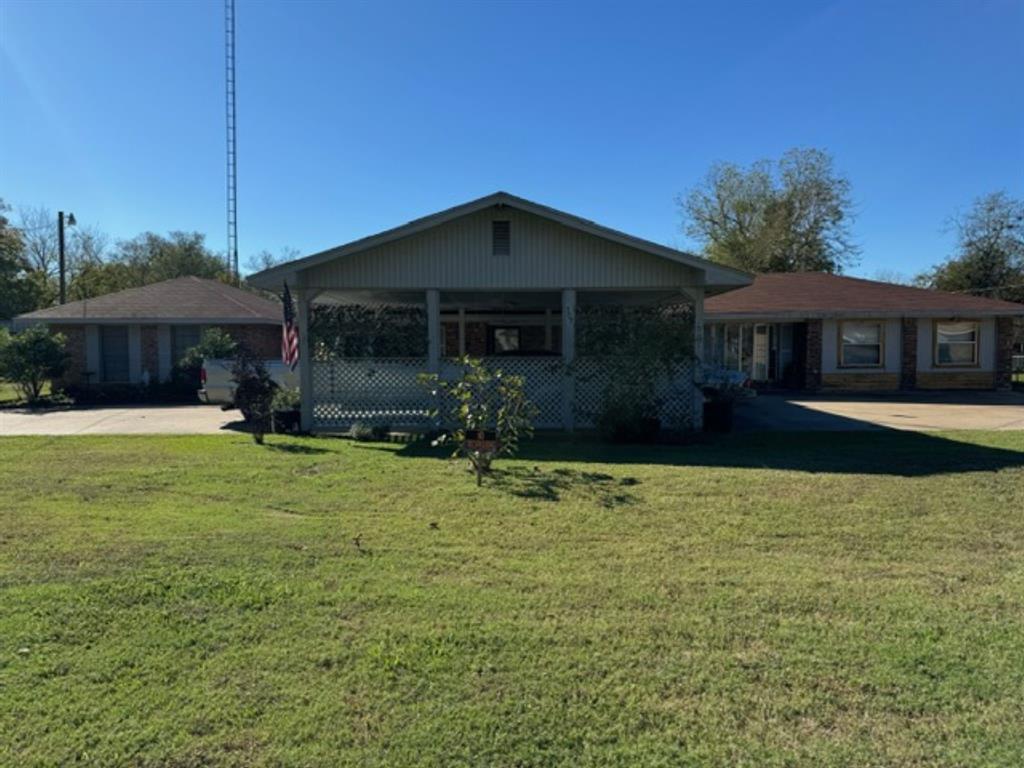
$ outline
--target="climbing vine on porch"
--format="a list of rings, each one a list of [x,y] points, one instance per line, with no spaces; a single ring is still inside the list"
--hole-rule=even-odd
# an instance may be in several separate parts
[[[661,427],[661,415],[668,399],[684,400],[692,396],[692,385],[688,381],[668,390],[660,384],[674,381],[676,368],[694,358],[694,311],[690,303],[665,303],[656,305],[633,306],[613,305],[584,305],[577,309],[576,324],[577,370],[583,361],[600,359],[601,394],[597,408],[583,415],[590,417],[604,436],[614,441],[634,442],[652,438]]]
[[[311,314],[310,334],[312,353],[315,360],[326,360],[334,358],[382,358],[425,357],[427,353],[427,320],[424,308],[386,305],[315,305]]]

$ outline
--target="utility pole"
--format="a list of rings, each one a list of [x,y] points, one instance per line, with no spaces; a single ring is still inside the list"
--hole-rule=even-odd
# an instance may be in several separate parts
[[[58,236],[59,258],[59,304],[66,304],[66,267],[65,244],[65,215],[63,211],[58,211]],[[75,226],[76,222],[73,212],[67,216],[67,226]]]
[[[235,0],[225,0],[226,110],[227,188],[227,265],[230,276],[237,283],[239,278],[237,236],[237,174],[236,151],[235,46]]]

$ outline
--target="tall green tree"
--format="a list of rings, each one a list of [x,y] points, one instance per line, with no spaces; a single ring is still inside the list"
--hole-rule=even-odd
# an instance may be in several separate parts
[[[196,232],[176,232],[165,237],[151,232],[144,233],[130,240],[119,242],[105,258],[83,259],[78,265],[70,283],[69,296],[73,299],[84,299],[111,292],[190,275],[215,279],[227,279],[228,275],[222,257],[208,249],[205,244],[205,236]]]
[[[0,198],[0,320],[5,320],[24,312],[31,311],[45,304],[49,296],[50,288],[44,274],[39,273],[32,269],[25,256],[22,232],[11,225],[5,214],[10,210],[4,201]]]
[[[854,215],[850,182],[835,171],[831,155],[819,149],[791,149],[777,161],[761,160],[745,169],[730,163],[720,163],[713,166],[703,181],[678,199],[685,232],[700,243],[706,256],[719,263],[757,273],[812,271],[840,272],[856,263],[859,250],[852,240],[849,227]]]
[[[920,285],[948,291],[962,292],[1024,303],[1024,201],[1010,197],[1006,192],[999,191],[977,199],[967,213],[954,218],[952,222],[957,234],[957,252],[945,262],[918,276],[917,281]]]

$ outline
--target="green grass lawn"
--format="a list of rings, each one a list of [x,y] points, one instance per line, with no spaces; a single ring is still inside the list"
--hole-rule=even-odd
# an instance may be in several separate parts
[[[704,446],[632,449],[552,442],[536,444],[478,491],[465,469],[415,446],[274,437],[260,448],[243,435],[201,437],[7,438],[0,447],[0,766],[336,766],[1021,766],[1024,753],[1024,432],[929,435],[899,433],[739,436]]]
[[[0,380],[0,405],[14,405],[24,401],[22,394],[16,385],[8,381]],[[51,392],[49,382],[43,386],[42,396],[45,397],[49,396]]]

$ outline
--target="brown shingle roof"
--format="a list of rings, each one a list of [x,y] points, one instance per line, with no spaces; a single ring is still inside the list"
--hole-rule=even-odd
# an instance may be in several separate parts
[[[177,322],[280,323],[281,311],[277,304],[252,293],[214,280],[187,276],[43,309],[21,315],[16,318],[19,324],[38,322],[97,322],[130,321]]]
[[[759,274],[752,285],[709,298],[705,301],[705,314],[711,319],[718,317],[825,317],[842,315],[911,316],[979,316],[1024,315],[1024,304],[1020,304],[957,293],[951,293],[822,273]]]

